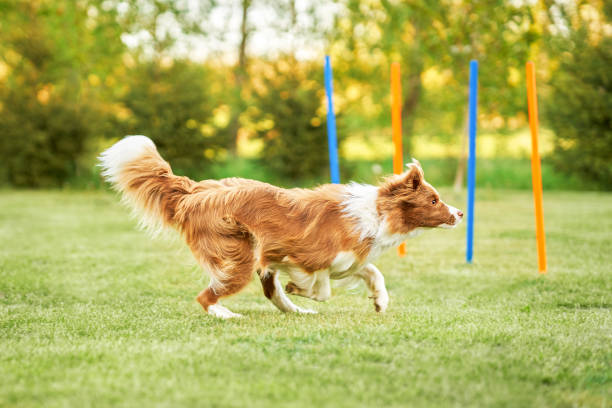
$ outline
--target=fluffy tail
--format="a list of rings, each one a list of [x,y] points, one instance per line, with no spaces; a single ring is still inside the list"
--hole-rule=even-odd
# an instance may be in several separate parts
[[[175,217],[177,206],[184,197],[191,192],[196,183],[185,177],[180,177],[173,174],[170,166],[159,154],[152,140],[145,136],[127,136],[102,153],[99,157],[103,177],[118,191],[122,194],[122,199],[133,209],[140,219],[140,224],[154,233],[159,232],[164,226],[178,226]]]

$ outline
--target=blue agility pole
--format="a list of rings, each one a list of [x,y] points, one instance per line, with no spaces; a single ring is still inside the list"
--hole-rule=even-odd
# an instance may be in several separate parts
[[[472,60],[470,64],[469,89],[469,123],[468,127],[469,135],[468,181],[467,223],[467,236],[466,261],[471,264],[473,257],[473,244],[474,222],[474,201],[476,178],[476,142],[477,120],[477,99],[478,77],[478,61]]]
[[[328,144],[331,179],[331,183],[340,184],[340,179],[337,140],[335,115],[334,113],[332,95],[333,95],[332,76],[332,70],[329,56],[325,56],[325,66],[324,70],[325,78],[325,85],[328,103],[327,122]]]

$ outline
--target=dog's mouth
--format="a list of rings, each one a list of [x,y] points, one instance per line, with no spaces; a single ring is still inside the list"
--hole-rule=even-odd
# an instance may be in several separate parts
[[[439,225],[440,228],[450,229],[454,228],[461,223],[461,222],[463,218],[463,212],[455,208],[451,207],[449,208],[451,213],[449,219],[444,223]]]

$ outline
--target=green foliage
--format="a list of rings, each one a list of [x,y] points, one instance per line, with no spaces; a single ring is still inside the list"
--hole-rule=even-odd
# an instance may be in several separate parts
[[[88,30],[84,21],[87,7],[71,2],[17,2],[1,5],[4,11],[0,41],[4,68],[8,73],[4,81],[0,81],[0,160],[3,164],[0,176],[0,182],[7,182],[17,186],[59,186],[78,172],[78,161],[106,117],[87,96],[89,90],[85,81],[87,74],[81,66],[87,55],[90,59],[89,72],[103,73],[104,62],[98,66],[99,59],[95,57],[100,54],[110,57],[120,51],[107,44],[118,39],[118,35],[112,36],[106,28],[111,24],[102,18],[94,30]]]
[[[0,127],[3,133],[0,139],[0,160],[3,164],[4,174],[0,174],[3,179],[16,186],[38,187],[43,186],[61,186],[70,176],[77,174],[77,159],[85,151],[88,140],[92,137],[92,124],[95,120],[93,113],[89,107],[83,104],[77,105],[61,97],[54,97],[42,105],[31,93],[33,87],[29,87],[30,93],[20,92],[10,92],[1,96],[4,109],[0,118]]]
[[[492,159],[478,158],[476,176],[477,189],[503,189],[532,190],[531,167],[529,159],[496,158]],[[421,160],[427,181],[437,187],[453,185],[458,158],[439,158]],[[557,171],[548,159],[542,161],[542,183],[545,191],[556,190],[583,190],[593,188],[591,184],[586,184],[574,175],[569,176]],[[374,174],[373,169],[376,165],[382,167],[382,175],[392,173],[392,158],[382,161],[352,161],[345,164],[350,173],[344,175],[355,181],[375,184],[380,179],[380,175]]]
[[[210,5],[206,2],[199,2],[191,7],[171,1],[111,0],[87,0],[78,2],[60,1],[0,1],[0,52],[0,81],[0,160],[5,164],[0,171],[0,182],[20,186],[61,186],[68,180],[83,180],[83,173],[91,173],[92,163],[82,163],[84,156],[91,160],[101,145],[100,140],[110,136],[116,138],[126,133],[149,133],[169,159],[173,159],[179,169],[197,169],[220,152],[220,144],[214,128],[201,133],[201,126],[210,118],[212,109],[209,99],[210,78],[205,67],[181,61],[171,61],[168,68],[162,68],[159,63],[175,44],[177,30],[159,30],[160,19],[180,27],[183,34],[201,34],[199,14]],[[147,31],[151,36],[127,55],[121,35]],[[126,116],[124,106],[132,116]]]
[[[551,82],[552,93],[546,108],[547,118],[551,127],[555,133],[555,149],[553,158],[557,168],[567,173],[572,173],[584,178],[586,182],[593,182],[607,190],[612,190],[612,70],[612,37],[608,36],[594,43],[588,40],[585,33],[579,33],[573,37],[562,54],[559,69],[555,72]]]
[[[124,33],[137,36],[140,40],[134,44],[134,53],[157,57],[164,56],[170,57],[175,50],[179,40],[185,40],[185,35],[193,38],[204,35],[208,25],[206,20],[215,1],[211,0],[186,1],[166,0],[103,0],[103,5],[106,10],[113,10],[122,9],[121,16],[118,20]]]
[[[156,62],[145,62],[138,65],[129,74],[129,89],[122,98],[123,104],[129,109],[130,113],[126,126],[126,134],[145,134],[155,142],[161,154],[178,172],[187,173],[194,172],[203,167],[224,150],[227,143],[210,128],[213,107],[209,95],[210,79],[208,73],[202,66],[183,61],[175,61],[167,68]]]
[[[262,157],[264,165],[284,177],[293,179],[306,178],[320,175],[329,170],[329,161],[327,152],[326,131],[322,102],[324,95],[321,72],[322,68],[318,65],[297,69],[295,60],[279,60],[271,65],[270,69],[263,79],[263,89],[255,92],[254,101],[258,109],[258,135],[264,142]]]
[[[378,1],[367,2],[352,0],[347,2],[347,12],[341,15],[335,27],[334,49],[338,75],[343,84],[339,92],[350,86],[362,86],[366,97],[349,99],[346,121],[351,128],[390,126],[389,72],[392,61],[401,62],[403,101],[404,150],[409,152],[412,135],[424,134],[444,140],[456,140],[463,130],[466,114],[469,63],[470,59],[480,60],[479,80],[482,90],[479,95],[479,114],[511,116],[524,109],[523,85],[515,78],[527,58],[529,48],[536,39],[530,36],[530,5],[509,5],[507,1],[471,2],[442,1],[434,2],[400,2]]]
[[[255,158],[231,157],[223,160],[216,161],[213,165],[197,175],[196,179],[234,177],[239,177],[255,179],[290,188],[295,187],[310,187],[329,182],[329,176],[326,172],[315,176],[305,176],[297,179],[281,175],[270,167],[261,165],[261,159]],[[484,158],[477,158],[477,189],[482,190],[511,189],[518,190],[532,190],[531,164],[529,159],[499,158],[488,159]],[[341,176],[342,182],[354,181],[362,183],[377,184],[383,176],[392,174],[392,157],[382,160],[341,160]],[[556,170],[549,159],[545,158],[542,162],[542,179],[544,191],[575,190],[586,190],[593,189],[593,185],[585,182],[575,175],[567,175]],[[454,180],[457,163],[457,158],[425,158],[420,161],[424,169],[427,181],[437,187],[451,186]],[[95,179],[88,184],[95,184]]]
[[[332,6],[333,0],[318,0],[298,8],[294,2],[241,2],[246,19],[237,34],[209,21],[237,8],[213,0],[191,1],[155,0],[0,0],[0,183],[21,186],[96,186],[95,157],[104,146],[127,133],[148,134],[178,172],[196,177],[241,174],[245,168],[231,165],[235,154],[256,154],[260,145],[247,139],[257,138],[264,143],[259,168],[246,174],[286,185],[327,180],[328,166],[321,54],[308,61],[303,57],[317,48],[302,45],[324,41],[334,61],[336,109],[343,114],[339,137],[364,138],[390,128],[389,66],[394,60],[402,63],[404,151],[410,154],[414,135],[448,142],[449,152],[454,152],[465,136],[468,61],[473,58],[480,60],[479,129],[493,131],[501,138],[506,130],[526,126],[523,66],[528,57],[537,60],[542,79],[552,75],[552,87],[542,86],[541,104],[558,136],[554,158],[557,168],[585,180],[581,187],[612,188],[612,164],[610,149],[610,66],[609,4],[595,0],[543,3],[492,1],[401,2],[346,0]],[[293,38],[280,47],[290,54],[251,55],[264,33]],[[485,185],[524,186],[522,172],[500,171],[505,165],[496,162]],[[343,180],[358,173],[360,164],[341,160]],[[443,162],[440,173],[445,181],[462,168],[452,169],[452,160]],[[207,51],[205,62],[189,60],[194,46]],[[275,17],[265,28],[255,18],[261,13]],[[234,33],[242,36],[236,50],[217,47],[231,44]],[[333,25],[324,28],[327,14],[334,13]],[[228,62],[237,53],[238,63]]]

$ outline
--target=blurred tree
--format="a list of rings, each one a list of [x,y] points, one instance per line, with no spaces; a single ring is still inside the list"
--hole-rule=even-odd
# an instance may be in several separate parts
[[[215,132],[218,127],[197,128],[212,114],[207,98],[210,93],[205,85],[206,70],[186,63],[171,63],[188,36],[206,35],[204,28],[211,1],[179,2],[167,0],[84,0],[78,1],[16,0],[0,0],[0,73],[0,124],[4,130],[0,136],[0,159],[8,164],[0,177],[14,184],[35,186],[60,185],[78,171],[82,155],[99,149],[98,140],[102,137],[117,137],[123,133],[123,125],[134,132],[143,133],[152,128],[159,140],[164,130],[179,131],[174,135],[165,135],[174,138],[177,152],[190,152],[179,166],[195,165],[194,154],[202,159],[214,157],[219,151],[213,136],[204,144],[204,136]],[[126,112],[120,103],[127,95],[137,99],[126,102],[137,117],[126,118]],[[146,108],[139,96],[155,98]],[[165,107],[180,108],[182,112],[163,112]],[[125,86],[134,86],[134,90],[127,90]],[[136,72],[140,79],[130,76]]]
[[[427,89],[420,114],[422,121],[421,132],[429,137],[441,139],[451,143],[459,137],[461,149],[453,188],[457,191],[463,186],[467,156],[467,108],[469,72],[469,61],[475,59],[479,61],[479,75],[478,114],[491,124],[496,117],[498,125],[489,129],[484,128],[482,119],[479,124],[480,130],[493,130],[502,138],[506,124],[505,119],[523,112],[525,103],[524,85],[520,73],[534,44],[539,41],[540,33],[534,21],[534,7],[524,4],[496,0],[487,2],[467,2],[442,4],[438,18],[433,22],[438,40],[433,51],[434,60],[430,61],[430,72],[442,73],[446,78],[437,86],[432,86]]]
[[[311,1],[298,12],[295,0],[234,0],[227,2],[225,6],[232,9],[235,14],[240,15],[240,20],[236,57],[236,62],[232,70],[232,74],[228,83],[227,96],[230,109],[230,123],[224,131],[226,136],[232,140],[230,147],[231,153],[237,153],[238,143],[253,134],[252,130],[245,126],[250,121],[248,109],[255,102],[251,99],[252,93],[252,82],[249,76],[249,57],[248,46],[252,39],[265,24],[265,30],[276,37],[276,42],[280,37],[286,41],[282,50],[273,50],[268,56],[272,58],[278,58],[279,51],[285,55],[291,54],[294,58],[299,50],[296,43],[297,38],[301,37],[302,41],[315,37],[314,31],[319,18],[315,12],[315,7],[321,5],[321,0]],[[297,20],[299,12],[303,20],[308,20],[308,27],[302,27]],[[259,16],[264,22],[253,19],[253,15]],[[301,64],[296,59],[295,64]],[[257,61],[257,56],[252,58]]]
[[[555,133],[555,148],[552,158],[557,168],[567,173],[577,174],[585,180],[585,187],[597,186],[612,191],[612,36],[605,29],[603,9],[583,2],[590,12],[582,14],[579,9],[574,13],[563,14],[568,18],[567,27],[572,27],[572,23],[578,27],[571,34],[555,36],[550,46],[557,51],[559,66],[553,73],[550,83],[550,96],[545,100],[544,111],[549,124]],[[612,7],[609,7],[608,12],[612,12]],[[589,18],[583,19],[583,15]]]
[[[103,2],[107,9],[119,10],[119,21],[124,32],[124,38],[129,44],[135,54],[149,58],[159,59],[165,57],[173,57],[180,53],[186,56],[189,51],[187,44],[189,39],[198,38],[206,38],[208,17],[215,4],[215,0],[182,1],[169,0],[107,0]]]
[[[0,64],[6,75],[0,81],[0,126],[3,130],[0,136],[0,160],[6,165],[3,176],[5,182],[23,186],[58,186],[77,172],[79,156],[85,152],[94,135],[99,134],[104,115],[101,103],[91,101],[88,96],[105,75],[110,73],[109,64],[123,49],[113,17],[99,13],[102,2],[2,1],[0,5],[2,15],[0,35]]]
[[[425,61],[425,42],[429,37],[426,32],[431,25],[431,17],[420,3],[393,3],[386,1],[365,2],[356,0],[348,0],[345,5],[345,12],[336,20],[336,31],[332,48],[332,53],[337,56],[335,67],[339,79],[346,77],[352,82],[357,81],[367,83],[362,91],[370,94],[357,99],[356,103],[366,105],[359,115],[369,117],[370,126],[377,128],[390,123],[390,109],[381,109],[381,104],[388,108],[389,92],[389,71],[390,63],[395,60],[402,60],[402,89],[403,93],[402,120],[405,150],[409,151],[414,122],[414,112],[420,100],[422,88],[421,77]],[[358,127],[362,128],[363,122],[359,121]]]
[[[401,61],[403,98],[402,120],[404,133],[404,150],[410,152],[412,137],[417,133],[451,142],[464,133],[467,101],[468,61],[474,58],[480,61],[480,88],[488,90],[479,94],[480,115],[513,115],[521,109],[522,90],[515,78],[515,67],[523,65],[534,37],[530,34],[530,8],[501,0],[486,2],[451,1],[431,2],[422,1],[406,2],[347,0],[345,12],[336,20],[336,35],[331,49],[340,61],[337,65],[341,80],[346,77],[345,88],[353,86],[356,80],[360,83],[362,96],[353,99],[354,103],[362,105],[363,109],[347,108],[358,117],[354,120],[347,117],[345,121],[356,123],[358,128],[363,128],[363,115],[369,117],[369,125],[378,128],[390,125],[389,68],[392,61]],[[463,161],[459,160],[457,180],[463,181]]]
[[[240,41],[238,47],[238,57],[236,66],[233,69],[233,78],[232,88],[228,96],[231,98],[231,105],[230,122],[226,130],[229,141],[230,150],[233,154],[237,154],[238,134],[240,127],[240,117],[246,109],[248,104],[246,99],[248,84],[249,86],[247,66],[247,47],[248,41],[253,29],[249,25],[249,11],[253,0],[240,0],[241,19],[240,30]]]
[[[205,167],[207,163],[216,158],[228,147],[229,141],[218,134],[213,125],[213,108],[209,94],[210,80],[211,76],[203,66],[184,61],[176,60],[165,66],[152,61],[139,64],[129,73],[129,89],[122,98],[122,102],[129,111],[126,127],[127,133],[148,135],[155,142],[163,157],[171,163],[174,168],[183,173],[194,176]]]
[[[177,57],[179,41],[184,47],[189,36],[198,36],[204,39],[207,34],[205,22],[213,5],[213,1],[179,2],[172,0],[127,0],[120,18],[129,40],[132,60],[128,65],[126,76],[127,91],[118,98],[128,110],[127,119],[123,121],[127,133],[145,134],[153,139],[162,154],[178,172],[195,177],[213,160],[219,158],[231,144],[231,140],[213,124],[213,101],[211,95],[214,74],[205,66]]]
[[[256,86],[255,101],[258,111],[256,116],[258,135],[264,142],[262,154],[263,164],[282,176],[296,180],[324,174],[329,168],[328,162],[324,113],[322,106],[324,91],[322,84],[322,67],[317,64],[302,64],[298,67],[294,57],[281,57],[278,61],[272,62],[262,75],[260,86]]]
[[[311,62],[326,37],[333,60],[337,110],[343,114],[341,137],[348,131],[358,138],[390,129],[389,63],[402,61],[404,100],[403,118],[406,156],[413,152],[410,143],[415,134],[446,143],[449,155],[456,156],[466,118],[468,63],[473,57],[480,60],[479,129],[503,135],[508,117],[525,117],[524,62],[530,57],[538,59],[542,110],[557,133],[555,160],[562,167],[609,186],[609,154],[602,144],[608,143],[609,113],[609,18],[603,14],[612,7],[604,0],[582,0],[575,2],[464,1],[314,0],[306,3],[293,0],[233,0],[231,7],[213,0],[194,1],[186,0],[0,0],[0,161],[0,181],[23,185],[60,185],[93,162],[93,152],[101,149],[100,139],[131,133],[149,133],[179,171],[194,173],[211,160],[218,160],[235,147],[236,137],[257,136],[262,143],[264,164],[292,179],[316,175],[327,170],[321,66]],[[189,60],[192,46],[216,48],[211,39],[222,31],[219,44],[233,43],[237,60],[227,63],[228,49],[220,47],[220,59],[200,65]],[[235,31],[209,24],[215,7],[240,16]],[[265,59],[246,51],[273,36],[277,38]],[[332,36],[324,27],[331,13],[336,16]],[[460,159],[455,183],[462,185],[463,167]],[[545,85],[552,72],[551,88]],[[254,150],[257,143],[243,144]]]
[[[318,64],[298,60],[297,55],[301,50],[298,44],[298,36],[303,40],[315,37],[314,31],[319,19],[315,12],[315,5],[320,5],[320,1],[308,3],[298,10],[295,0],[272,1],[268,0],[241,0],[242,20],[238,64],[235,69],[236,87],[234,109],[241,106],[245,111],[238,117],[235,113],[233,121],[245,134],[263,141],[262,157],[264,165],[282,178],[303,179],[323,175],[328,169],[326,134],[324,126],[322,100],[324,93],[322,81],[322,67]],[[255,59],[249,68],[250,79],[246,77],[247,71],[245,47],[248,39],[255,34],[257,23],[247,21],[248,15],[257,7],[260,13],[265,10],[271,20],[266,29],[285,39],[286,43],[281,53],[279,49],[270,56],[273,60]]]
[[[96,121],[96,116],[89,105],[71,103],[69,97],[55,92],[53,96],[48,96],[49,90],[43,87],[34,95],[29,93],[37,87],[30,83],[23,83],[29,92],[2,91],[3,112],[0,116],[0,126],[2,133],[0,140],[0,160],[3,164],[4,181],[16,186],[41,187],[60,186],[70,177],[76,175],[78,158],[86,149],[86,145],[93,133],[93,125]]]

